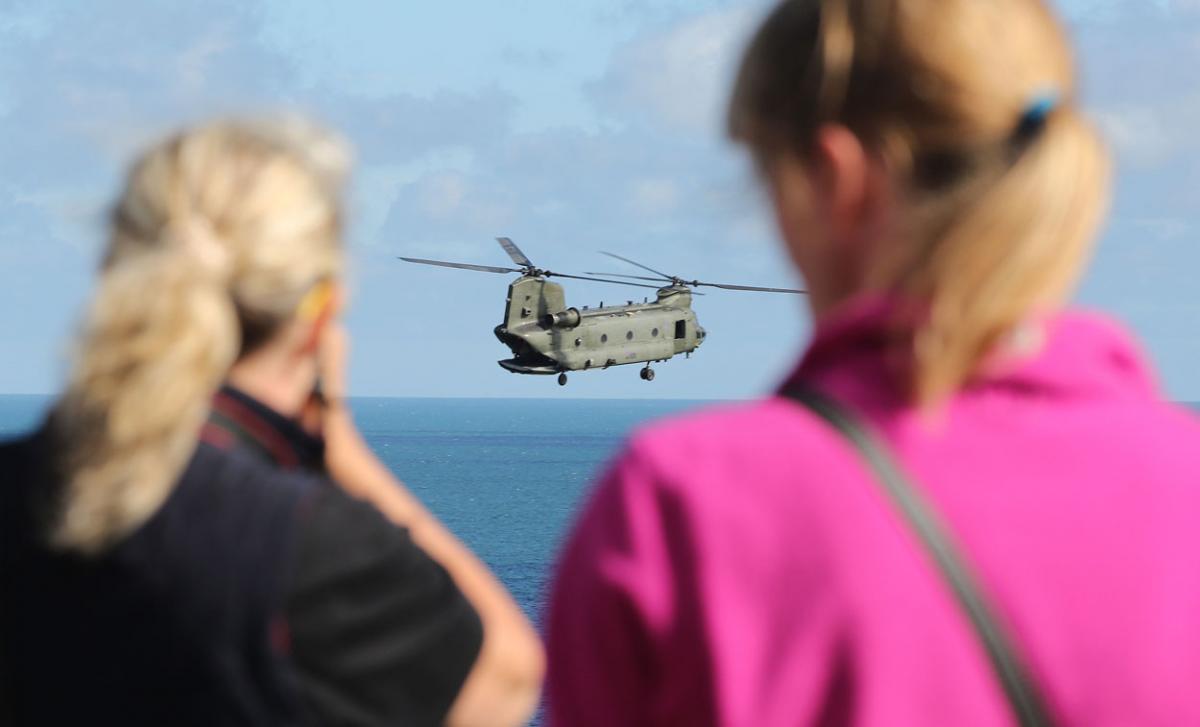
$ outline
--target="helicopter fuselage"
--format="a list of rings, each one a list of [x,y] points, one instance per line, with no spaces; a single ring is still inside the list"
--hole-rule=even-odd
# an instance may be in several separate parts
[[[658,289],[655,300],[638,303],[631,301],[624,305],[574,308],[567,307],[562,286],[535,276],[521,276],[509,288],[504,322],[494,330],[499,340],[511,349],[514,357],[498,363],[507,370],[521,374],[546,375],[668,360],[677,354],[690,354],[702,344],[706,336],[692,307],[692,293],[687,287],[671,285]]]
[[[692,307],[693,288],[704,287],[742,291],[803,294],[802,290],[698,281],[668,274],[609,251],[602,254],[642,269],[654,277],[616,273],[562,273],[536,267],[510,238],[496,238],[517,268],[407,257],[399,258],[410,263],[496,274],[521,274],[509,287],[504,320],[494,331],[499,340],[511,350],[514,357],[497,362],[506,370],[519,374],[558,375],[558,384],[567,385],[567,372],[599,369],[632,364],[645,364],[640,373],[642,380],[654,381],[655,375],[651,362],[665,361],[679,354],[691,355],[707,338]],[[607,307],[567,307],[563,287],[548,280],[553,277],[655,289],[655,300]]]

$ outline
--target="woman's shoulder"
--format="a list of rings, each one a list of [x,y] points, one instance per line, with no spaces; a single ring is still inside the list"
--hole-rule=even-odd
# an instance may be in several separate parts
[[[701,472],[713,467],[730,466],[749,471],[776,468],[800,458],[824,457],[832,440],[831,433],[813,416],[798,404],[780,396],[770,396],[758,400],[717,405],[654,422],[635,431],[626,447],[626,455],[668,472]]]
[[[709,405],[653,421],[634,431],[633,441],[646,446],[662,443],[684,441],[701,441],[717,444],[722,443],[740,446],[752,445],[766,434],[782,426],[786,427],[796,425],[798,407],[783,397],[772,395],[752,400],[727,402]]]
[[[824,503],[841,484],[855,477],[854,460],[836,434],[800,405],[781,397],[770,397],[755,401],[715,406],[653,423],[635,432],[611,466],[595,502],[603,509],[626,511],[643,507],[672,510],[695,524],[718,529],[732,517],[748,517],[768,530],[767,523],[820,520],[828,506]]]
[[[742,583],[744,593],[761,593],[785,573],[809,573],[829,556],[825,544],[832,525],[848,511],[843,501],[859,489],[848,485],[857,474],[836,436],[799,405],[778,396],[751,402],[720,405],[653,423],[637,431],[601,478],[577,524],[559,568],[561,604],[606,587],[625,594],[643,609],[656,610],[664,582],[686,589],[696,585],[685,574],[703,570],[705,583]]]
[[[338,554],[375,550],[383,552],[398,545],[411,545],[408,532],[389,521],[372,505],[349,494],[321,471],[282,468],[246,450],[225,450],[202,443],[181,479],[178,495],[168,505],[182,517],[191,517],[197,509],[205,509],[211,516],[208,520],[217,526],[229,519],[229,527],[240,529],[252,528],[264,537],[284,541],[292,557],[301,557],[306,549],[324,553],[336,561]]]
[[[315,493],[329,486],[327,479],[318,473],[301,470],[285,470],[241,450],[223,450],[201,442],[185,470],[167,507],[187,516],[191,510],[203,509],[215,516],[212,521],[215,525],[227,518],[238,521],[230,527],[252,526],[252,521],[259,521],[258,526],[273,522],[278,525],[296,520],[301,511],[302,503],[313,498]]]
[[[114,557],[139,569],[146,563],[179,575],[186,591],[194,592],[196,603],[206,602],[208,593],[240,592],[242,605],[264,615],[276,610],[283,584],[280,576],[294,556],[294,544],[301,527],[306,503],[326,484],[318,474],[282,470],[240,451],[225,451],[201,442],[165,502],[156,514],[115,549]],[[220,609],[220,603],[207,603],[206,607]]]

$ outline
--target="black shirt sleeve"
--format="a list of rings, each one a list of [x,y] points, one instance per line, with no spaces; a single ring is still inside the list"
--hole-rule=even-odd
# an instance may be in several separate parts
[[[481,620],[444,569],[412,541],[407,530],[395,526],[370,505],[353,499],[334,486],[319,486],[302,507],[296,555],[285,607],[291,642],[291,652],[299,674],[301,700],[316,723],[343,725],[441,725],[478,655],[483,635]]]

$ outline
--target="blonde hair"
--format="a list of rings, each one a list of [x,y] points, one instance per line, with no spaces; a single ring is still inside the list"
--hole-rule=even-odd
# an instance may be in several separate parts
[[[211,398],[238,357],[268,339],[291,319],[312,286],[339,275],[342,269],[340,186],[348,166],[348,152],[339,140],[297,119],[264,122],[219,122],[184,131],[154,146],[135,163],[112,213],[109,241],[98,286],[77,347],[67,388],[49,418],[66,488],[52,540],[61,547],[91,553],[102,550],[140,526],[163,505],[195,447]]]
[[[764,23],[745,55],[729,109],[731,136],[748,144],[762,163],[781,153],[804,159],[820,126],[837,122],[854,132],[900,179],[908,213],[904,231],[879,259],[868,261],[868,287],[891,293],[913,307],[897,316],[896,329],[908,350],[904,374],[910,398],[921,404],[934,403],[966,385],[984,364],[990,352],[1035,311],[1061,303],[1074,284],[1106,208],[1110,166],[1107,150],[1074,106],[1075,79],[1071,51],[1062,30],[1042,0],[784,0]]]

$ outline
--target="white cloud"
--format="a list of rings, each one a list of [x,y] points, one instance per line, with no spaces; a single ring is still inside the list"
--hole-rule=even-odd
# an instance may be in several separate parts
[[[421,210],[434,219],[443,220],[450,217],[460,210],[466,194],[466,182],[461,174],[451,172],[436,174],[423,181],[419,194],[419,203]]]
[[[506,132],[516,100],[493,85],[464,91],[450,89],[425,97],[398,92],[371,97],[346,93],[342,88],[313,87],[299,71],[296,60],[261,42],[264,20],[257,3],[238,0],[175,0],[168,6],[149,0],[133,0],[120,13],[98,6],[81,6],[68,12],[31,3],[23,12],[0,11],[0,75],[0,162],[9,185],[35,196],[19,204],[25,223],[43,229],[65,230],[67,239],[97,241],[99,226],[85,228],[64,219],[80,216],[67,210],[102,208],[114,192],[123,167],[135,153],[177,125],[216,115],[299,110],[330,123],[349,136],[365,166],[418,169],[406,177],[413,180],[448,157],[469,159],[478,145],[492,146]],[[373,183],[356,200],[367,223],[353,226],[368,235],[374,233],[392,201],[381,194],[380,174],[372,174]],[[439,194],[427,193],[432,211],[446,210],[454,197],[444,184]],[[2,247],[28,235],[6,235]]]
[[[660,32],[637,38],[617,51],[604,78],[592,86],[592,91],[602,113],[614,105],[623,113],[646,114],[653,122],[662,123],[679,130],[709,134],[718,133],[729,82],[744,41],[759,14],[755,4],[715,10],[684,20]]]
[[[1146,231],[1153,239],[1167,241],[1178,240],[1193,233],[1195,227],[1189,220],[1177,217],[1169,217],[1165,218],[1148,218],[1131,220],[1133,225]]]
[[[205,90],[214,61],[222,54],[230,50],[233,43],[227,30],[221,29],[214,29],[205,34],[182,50],[175,60],[176,72],[181,92],[187,95],[195,95]]]
[[[1200,0],[1174,0],[1160,5],[1141,0],[1123,0],[1112,5],[1106,16],[1082,22],[1074,31],[1080,50],[1086,105],[1115,149],[1125,171],[1140,172],[1200,164],[1200,94],[1189,81],[1189,69],[1200,68],[1200,26],[1196,22]]]
[[[1171,12],[1182,15],[1192,13],[1200,13],[1200,0],[1167,0],[1166,5]]]
[[[1124,160],[1141,167],[1150,167],[1158,165],[1170,156],[1175,142],[1165,123],[1160,109],[1141,105],[1121,108],[1097,110],[1094,115],[1101,130]]]
[[[688,259],[699,250],[755,250],[754,260],[773,239],[768,222],[764,224],[754,178],[746,172],[740,153],[725,141],[719,129],[728,86],[743,43],[758,15],[756,2],[732,8],[697,11],[663,25],[657,23],[615,49],[601,77],[586,86],[603,119],[597,129],[561,128],[521,133],[506,119],[506,132],[477,139],[469,166],[431,165],[427,174],[400,187],[378,238],[386,240],[408,240],[409,249],[433,248],[459,240],[478,240],[478,255],[490,255],[490,237],[505,233],[531,241],[569,241],[571,249],[590,251],[636,245],[624,252],[649,252],[667,259]],[[454,208],[429,203],[449,197],[455,202]],[[438,175],[454,172],[455,185],[450,185]]]
[[[400,187],[384,225],[382,238],[392,250],[398,242],[413,241],[419,244],[433,243],[444,244],[458,239],[475,240],[482,245],[495,236],[504,234],[515,213],[513,194],[502,184],[490,182],[488,175],[448,170],[433,170]]]
[[[654,217],[674,213],[677,209],[680,199],[680,191],[678,185],[671,180],[660,178],[638,179],[633,183],[631,191],[631,200],[633,208],[637,213],[645,217]]]

